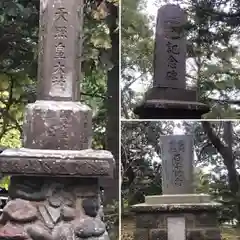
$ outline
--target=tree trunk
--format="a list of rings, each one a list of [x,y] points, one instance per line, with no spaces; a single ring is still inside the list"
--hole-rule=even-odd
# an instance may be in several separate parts
[[[202,124],[203,128],[209,139],[213,145],[221,155],[223,159],[223,162],[226,167],[227,171],[229,188],[236,202],[237,218],[238,223],[240,223],[240,203],[238,199],[240,196],[239,179],[239,175],[236,169],[235,160],[235,156],[233,155],[232,148],[232,123],[230,122],[224,122],[224,140],[226,144],[223,143],[213,130],[211,126],[210,122],[204,121]]]
[[[116,166],[114,173],[114,180],[107,180],[103,183],[105,199],[105,203],[109,204],[113,202],[113,200],[119,200],[119,44],[118,21],[118,7],[111,2],[107,2],[107,7],[109,14],[107,21],[108,27],[109,28],[112,47],[111,61],[113,64],[113,68],[108,71],[107,80],[107,95],[108,97],[106,102],[107,114],[106,137],[106,146],[107,150],[111,151],[115,158]]]

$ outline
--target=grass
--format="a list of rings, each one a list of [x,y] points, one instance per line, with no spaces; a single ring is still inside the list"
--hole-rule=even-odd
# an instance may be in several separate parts
[[[222,240],[240,240],[240,229],[237,229],[229,227],[222,227]]]

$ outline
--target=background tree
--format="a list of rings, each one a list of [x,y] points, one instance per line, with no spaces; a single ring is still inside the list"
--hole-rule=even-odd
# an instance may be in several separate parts
[[[121,133],[121,160],[123,169],[122,170],[122,198],[127,204],[127,206],[132,204],[144,201],[144,195],[159,194],[161,193],[161,165],[159,161],[159,157],[161,154],[161,149],[159,145],[159,139],[161,135],[171,134],[173,130],[174,124],[173,122],[156,122],[122,122]]]
[[[122,36],[121,45],[122,45],[121,50],[121,99],[122,103],[121,108],[122,116],[125,118],[134,118],[133,112],[129,111],[136,103],[142,94],[137,92],[133,89],[134,83],[141,81],[143,86],[149,86],[149,76],[152,72],[152,64],[153,42],[153,30],[149,27],[150,19],[142,12],[146,7],[146,2],[142,0],[122,0],[122,13],[121,38]]]

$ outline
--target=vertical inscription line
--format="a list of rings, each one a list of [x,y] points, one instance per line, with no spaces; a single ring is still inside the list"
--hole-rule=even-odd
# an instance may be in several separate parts
[[[173,4],[169,4],[164,6],[159,9],[157,18],[156,35],[154,55],[154,68],[153,87],[161,87],[178,88],[185,89],[186,85],[185,75],[186,63],[186,42],[184,34],[184,27],[186,23],[186,16],[182,9],[178,6]]]
[[[163,158],[162,167],[164,170],[162,185],[163,190],[163,194],[177,194],[190,193],[193,191],[192,186],[193,177],[192,172],[193,159],[192,144],[192,140],[191,136],[177,135],[171,136],[161,136]]]
[[[65,42],[67,39],[67,34],[68,32],[66,24],[68,23],[68,16],[69,14],[65,7],[59,6],[54,13],[54,25],[55,31],[54,35],[55,43],[55,48],[54,65],[51,80],[51,92],[54,96],[55,94],[53,93],[60,94],[58,93],[63,94],[66,89],[66,84],[67,79],[66,78],[66,62],[65,49],[66,45]]]
[[[79,9],[83,9],[84,5],[84,0],[40,0],[41,7],[40,8],[39,51],[38,68],[38,81],[39,85],[38,90],[38,99],[44,100],[65,101],[75,101],[79,99],[80,91],[80,71],[79,54],[81,54],[82,43],[78,36],[83,34],[83,11],[79,13]]]

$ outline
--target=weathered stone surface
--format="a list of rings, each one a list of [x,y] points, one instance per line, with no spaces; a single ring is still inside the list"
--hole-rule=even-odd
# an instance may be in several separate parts
[[[191,228],[189,229],[195,228],[196,216],[198,213],[192,214],[194,213],[185,213],[184,216],[186,221],[186,225],[187,229]]]
[[[9,197],[12,199],[20,198],[21,199],[32,201],[42,201],[46,199],[46,191],[43,187],[45,184],[45,179],[41,177],[37,176],[11,176],[11,179],[8,191]]]
[[[82,203],[82,207],[84,210],[86,215],[92,217],[96,217],[99,211],[100,207],[100,205],[99,198],[95,197],[90,197],[92,198],[87,198],[83,199]]]
[[[175,239],[194,240],[220,240],[220,231],[218,227],[217,219],[216,215],[220,204],[215,205],[211,203],[207,206],[206,204],[200,204],[197,206],[191,208],[189,204],[182,204],[181,207],[174,204],[173,203],[171,208],[163,207],[162,205],[157,208],[154,206],[147,206],[147,208],[138,205],[137,209],[133,209],[136,211],[136,231],[139,231],[139,229],[144,230],[144,229],[149,231],[149,240],[156,239],[169,239],[174,239],[171,234],[175,234],[178,230],[173,228],[173,226],[177,227],[177,223],[172,226],[169,225],[169,220],[178,218],[184,219],[185,225],[185,231],[182,226],[179,226],[179,231],[183,229],[185,233],[186,229],[186,239],[178,233],[175,237],[178,237]]]
[[[73,224],[74,226],[74,231],[76,235],[77,236],[81,238],[96,237],[98,237],[104,234],[105,230],[105,225],[100,219],[96,218],[86,217],[88,218],[77,220],[75,220]]]
[[[218,224],[217,218],[217,214],[216,213],[202,212],[203,213],[195,214],[195,227],[206,227],[204,226],[211,227],[216,227]]]
[[[209,112],[209,107],[206,105],[198,102],[186,101],[177,101],[169,99],[170,100],[162,99],[151,99],[153,100],[148,99],[150,100],[145,100],[137,106],[135,107],[134,112],[136,114],[142,119],[200,119],[202,115],[208,112]]]
[[[186,240],[205,240],[204,236],[202,232],[202,230],[189,230],[191,231],[187,231],[187,236]]]
[[[145,203],[150,205],[159,204],[172,204],[177,203],[175,204],[188,203],[209,203],[210,201],[210,195],[204,194],[165,194],[163,195],[156,195],[146,196],[145,199]]]
[[[73,220],[76,216],[75,209],[71,208],[67,206],[63,206],[63,208],[61,210],[61,214],[64,220],[67,221]]]
[[[88,181],[83,181],[87,184],[85,185],[82,184],[78,186],[75,189],[75,195],[78,197],[84,198],[85,197],[94,197],[99,194],[99,185],[94,182],[90,181],[89,182],[90,178]],[[92,179],[90,180],[94,180],[96,179]]]
[[[11,176],[11,180],[8,192],[9,192],[9,196],[13,199],[19,198],[31,201],[45,201],[49,191],[52,189],[52,184],[55,183],[62,184],[64,189],[66,189],[72,193],[76,198],[89,197],[97,197],[99,194],[99,186],[97,178],[84,178],[80,179],[76,177],[65,178],[52,176],[47,177],[35,176],[20,176]],[[50,204],[56,206],[56,205],[60,206],[59,200],[53,191],[49,200]],[[65,194],[67,193],[62,192],[64,200],[63,200],[66,204],[71,205],[71,199]],[[68,201],[65,201],[67,197]]]
[[[167,229],[168,239],[175,240],[186,240],[186,235],[185,237],[186,231],[186,226],[185,217],[180,215],[178,216],[173,216],[167,217]]]
[[[91,149],[78,151],[56,150],[45,150],[23,149],[16,149],[12,150],[6,150],[2,152],[0,159],[0,168],[2,173],[11,175],[18,174],[29,175],[60,176],[80,176],[84,177],[93,176],[97,177],[98,176],[112,176],[112,168],[113,162],[111,166],[110,164],[113,160],[112,154],[110,152],[102,150],[93,150]]]
[[[205,240],[221,240],[221,237],[220,230],[216,228],[217,229],[209,229],[205,230],[204,234],[205,238]]]
[[[186,41],[184,33],[184,27],[187,21],[186,15],[182,9],[177,5],[170,4],[166,4],[158,10],[157,22],[156,29],[155,48],[154,55],[154,77],[153,86],[169,87],[174,88],[180,88],[185,89],[186,85],[185,75],[186,73]]]
[[[144,240],[149,239],[149,233],[148,229],[141,229],[137,228],[134,234],[134,240]]]
[[[91,148],[92,124],[92,113],[90,108],[82,103],[76,102],[48,101],[37,101],[32,104],[28,104],[26,108],[25,119],[23,126],[24,136],[24,146],[28,148],[39,149],[50,149],[73,150],[79,150]]]
[[[171,135],[167,136],[161,136],[161,143],[163,154],[162,161],[163,175],[162,188],[163,194],[192,194],[194,190],[193,187],[193,140],[192,136],[182,135]]]
[[[157,212],[147,213],[148,212],[137,213],[136,218],[136,227],[139,228],[149,228],[147,229],[156,228],[166,228],[167,226],[167,219],[170,217],[177,217],[181,216],[185,218],[186,224],[186,228],[189,229],[199,228],[210,227],[217,227],[218,225],[216,214],[216,210],[215,212],[209,211],[211,212],[195,212],[191,213],[185,212],[183,211],[182,213],[176,212],[163,212],[155,213]]]
[[[83,0],[75,1],[77,0],[67,0],[69,1],[55,0],[40,0],[40,10],[39,45],[38,77],[39,83],[39,99],[44,100],[51,100],[49,99],[58,100],[70,100],[75,101],[79,92],[79,73],[81,72],[80,65],[81,48],[83,33],[83,7],[84,5]]]
[[[37,209],[32,205],[30,201],[28,201],[20,199],[16,199],[9,202],[7,204],[4,208],[3,211],[3,218],[5,219],[9,219],[10,221],[17,222],[29,222],[33,221],[37,219]]]
[[[150,100],[150,101],[155,99],[156,100],[160,99],[163,100],[167,100],[171,99],[173,101],[189,101],[196,102],[197,100],[197,94],[195,90],[184,89],[180,89],[161,87],[154,87],[150,89],[145,93],[145,100]]]
[[[140,229],[147,228],[149,229],[154,228],[164,228],[162,227],[166,226],[166,220],[163,214],[145,213],[140,213],[136,215],[136,227]]]
[[[156,205],[158,204],[150,205],[144,203],[135,205],[131,207],[132,211],[137,213],[171,213],[194,213],[194,214],[198,212],[214,212],[218,211],[221,205],[222,204],[212,202],[210,203],[190,204],[164,204]]]
[[[201,228],[203,229],[194,229],[187,231],[187,240],[221,240],[221,237],[220,230],[216,228],[217,229],[207,229]]]
[[[149,232],[149,240],[168,240],[168,237],[167,230],[155,229],[151,229]]]
[[[26,227],[26,231],[31,238],[31,239],[35,240],[39,239],[50,240],[54,240],[49,232],[47,231],[46,230],[43,226],[35,224],[31,225],[30,225]]]
[[[24,230],[24,228],[20,225],[14,225],[10,223],[7,223],[4,227],[0,228],[0,239],[3,240],[26,240],[28,239],[28,235],[27,234]]]

